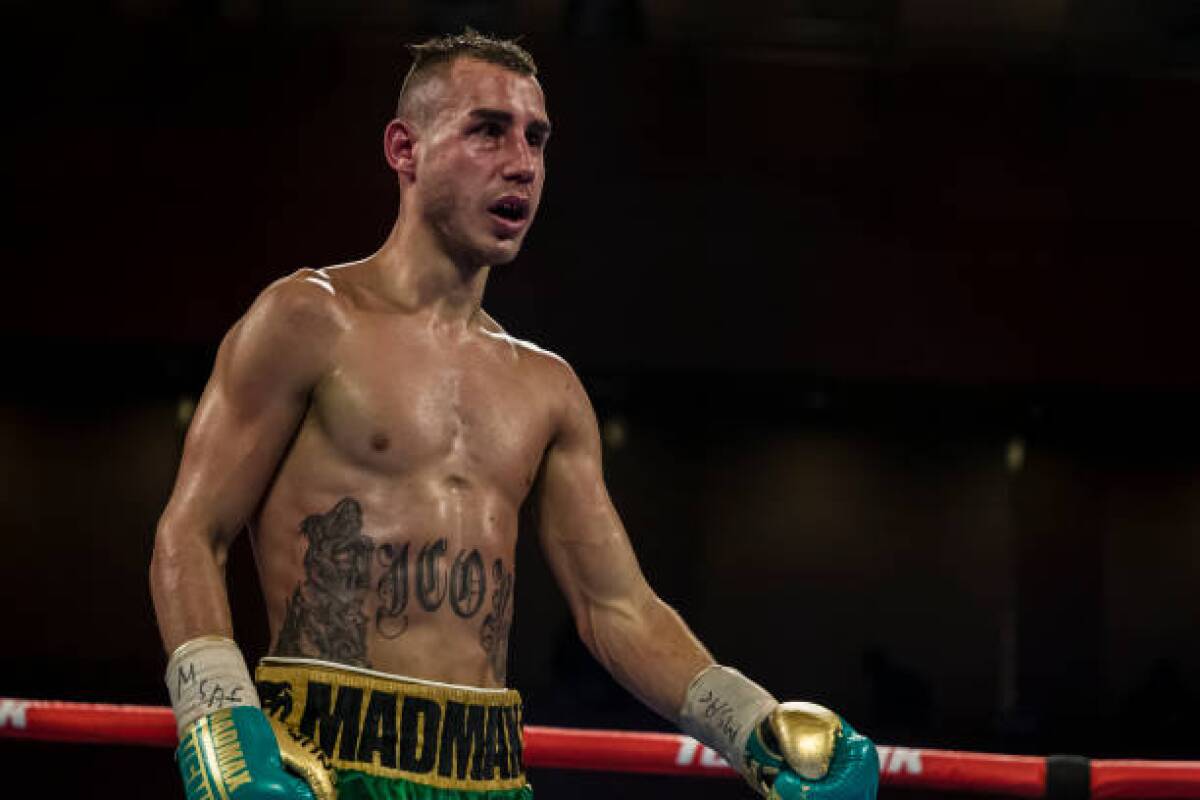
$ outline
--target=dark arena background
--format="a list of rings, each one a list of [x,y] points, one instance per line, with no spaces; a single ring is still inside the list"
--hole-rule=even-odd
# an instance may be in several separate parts
[[[171,488],[185,430],[221,337],[265,284],[298,268],[360,259],[381,244],[395,213],[394,177],[382,159],[381,136],[409,59],[403,44],[468,25],[520,39],[537,59],[555,129],[541,213],[518,260],[493,272],[484,306],[512,333],[565,355],[585,381],[601,420],[608,484],[651,582],[719,658],[784,697],[828,704],[880,743],[1000,753],[1187,760],[1200,759],[1200,381],[1197,232],[1200,221],[1200,6],[1191,0],[752,0],[736,3],[636,0],[125,0],[72,4],[26,1],[3,5],[4,369],[0,401],[3,637],[0,696],[161,705],[167,702],[147,574],[156,521]],[[529,724],[667,731],[670,727],[618,688],[582,648],[535,541],[522,538],[509,680],[525,694]],[[169,750],[0,740],[0,769],[36,781],[38,797],[183,797]],[[752,797],[739,781],[531,769],[538,797]],[[252,662],[269,644],[248,542],[241,537],[227,575],[241,643]],[[935,796],[884,786],[882,797]]]

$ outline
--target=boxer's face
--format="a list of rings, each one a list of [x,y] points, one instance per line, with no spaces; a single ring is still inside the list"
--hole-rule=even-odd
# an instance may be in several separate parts
[[[418,131],[414,148],[414,180],[411,187],[419,197],[416,205],[444,248],[456,259],[480,265],[504,264],[515,258],[539,204],[545,173],[544,152],[550,129],[543,93],[537,80],[487,62],[465,57],[453,61],[447,78],[429,87],[439,93],[432,118]]]

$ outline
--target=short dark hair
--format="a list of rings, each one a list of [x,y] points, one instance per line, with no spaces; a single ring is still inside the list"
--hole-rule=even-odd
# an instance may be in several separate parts
[[[403,82],[397,102],[396,117],[405,116],[408,111],[407,103],[415,86],[423,83],[425,78],[446,70],[457,58],[468,57],[495,64],[522,75],[537,76],[537,67],[530,53],[512,40],[502,39],[480,33],[468,26],[462,34],[437,36],[420,43],[408,46],[413,62]]]

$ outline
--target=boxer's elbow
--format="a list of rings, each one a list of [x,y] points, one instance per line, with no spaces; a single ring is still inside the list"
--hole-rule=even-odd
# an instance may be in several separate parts
[[[167,515],[159,523],[149,565],[150,590],[156,617],[165,649],[169,653],[188,639],[210,634],[232,636],[227,600],[224,594],[224,553],[228,550],[201,528]]]
[[[653,636],[653,626],[649,624],[654,615],[654,608],[661,602],[647,586],[644,590],[617,598],[585,600],[574,614],[577,632],[581,640],[596,659],[610,671],[619,670],[622,658],[643,651]]]
[[[668,720],[676,721],[688,683],[703,667],[712,663],[712,658],[690,632],[679,616],[651,590],[623,602],[592,607],[591,614],[577,620],[577,627],[584,642],[596,659],[619,683],[650,708]]]
[[[228,543],[211,522],[177,513],[169,508],[161,517],[156,528],[150,566],[150,578],[152,591],[170,591],[178,588],[189,570],[193,570],[203,561],[210,561],[222,570],[228,555]]]
[[[170,524],[165,517],[160,522],[156,530],[150,564],[149,574],[151,590],[156,603],[164,596],[168,596],[177,591],[182,583],[189,557],[189,552],[195,549],[188,546],[188,539],[181,535],[180,529]]]
[[[590,603],[583,601],[573,603],[571,609],[577,635],[588,651],[596,658],[603,663],[598,644],[598,637],[604,629],[604,621],[602,614],[598,620],[595,608]]]

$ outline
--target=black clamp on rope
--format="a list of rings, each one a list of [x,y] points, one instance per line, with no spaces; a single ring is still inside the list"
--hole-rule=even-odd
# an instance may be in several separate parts
[[[1044,797],[1048,800],[1086,800],[1090,797],[1091,759],[1078,756],[1054,755],[1047,758],[1046,780]]]

